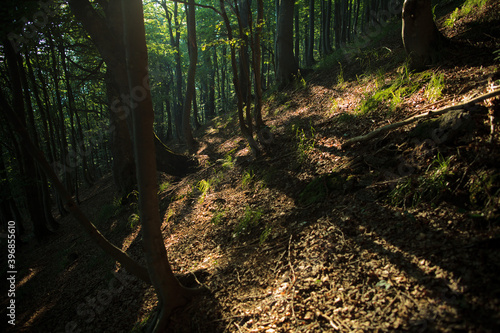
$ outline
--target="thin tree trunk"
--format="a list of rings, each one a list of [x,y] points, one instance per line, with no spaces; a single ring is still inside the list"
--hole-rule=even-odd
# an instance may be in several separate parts
[[[188,45],[189,59],[190,59],[188,71],[186,92],[186,96],[184,104],[183,117],[183,132],[190,154],[195,154],[197,147],[197,143],[194,139],[190,120],[191,116],[192,104],[195,92],[195,79],[198,54],[196,38],[196,29],[195,6],[193,0],[189,0],[189,5],[186,5],[187,17],[188,41]]]
[[[139,191],[139,204],[143,236],[143,241],[150,278],[158,296],[160,306],[159,314],[155,319],[153,332],[164,332],[170,313],[174,308],[184,305],[192,294],[192,290],[183,287],[174,275],[168,260],[161,229],[161,224],[159,204],[157,193],[156,161],[153,130],[153,111],[150,93],[147,89],[145,99],[137,103],[132,110],[134,141],[134,150],[137,157],[136,162],[137,176]],[[147,75],[147,53],[141,0],[122,0],[124,17],[126,54],[130,89],[138,87]]]
[[[305,54],[306,62],[306,66],[309,67],[313,66],[315,64],[314,55],[314,42],[315,38],[314,31],[314,0],[309,0],[309,10],[308,27],[308,31],[306,47],[306,56]]]

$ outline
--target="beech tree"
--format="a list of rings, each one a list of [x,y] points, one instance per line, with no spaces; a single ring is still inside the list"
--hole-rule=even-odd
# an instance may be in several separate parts
[[[121,15],[121,0],[112,0],[100,3],[106,18],[102,17],[88,0],[70,0],[69,3],[75,16],[80,20],[91,37],[107,65],[109,70],[108,95],[110,106],[110,123],[113,140],[112,144],[113,154],[113,175],[116,183],[122,195],[127,195],[134,187],[136,183],[135,176],[135,167],[131,136],[131,123],[129,102],[135,103],[143,98],[140,92],[135,90],[131,92],[128,91],[128,79],[126,74],[125,55],[123,40],[123,19]],[[155,135],[155,142],[158,158],[158,169],[170,174],[181,176],[193,170],[197,165],[195,161],[185,156],[176,154],[164,144]]]
[[[145,94],[144,98],[131,106],[132,114],[134,151],[136,155],[136,164],[139,193],[139,206],[142,225],[143,241],[151,281],[157,293],[159,301],[159,310],[153,322],[153,332],[163,332],[165,328],[172,309],[185,304],[188,298],[199,290],[184,288],[175,277],[169,264],[161,230],[162,219],[159,214],[160,210],[157,192],[156,159],[153,129],[154,112],[150,92],[144,84],[148,77],[147,67],[148,57],[146,44],[142,4],[142,0],[122,0],[125,31],[125,45],[128,80],[130,92],[140,88]]]
[[[437,61],[440,53],[446,41],[445,37],[440,33],[433,19],[431,4],[431,0],[405,0],[402,13],[402,37],[405,49],[410,61],[410,66],[415,69],[423,69],[427,66]]]
[[[279,0],[278,3],[276,42],[276,60],[277,68],[276,77],[278,85],[282,87],[289,83],[298,71],[298,65],[294,56],[293,43],[293,21],[295,0]]]

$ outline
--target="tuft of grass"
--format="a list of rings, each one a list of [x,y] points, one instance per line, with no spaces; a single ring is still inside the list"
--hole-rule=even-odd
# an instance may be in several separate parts
[[[483,7],[484,6],[485,6],[488,1],[489,0],[467,0],[462,4],[461,8],[456,8],[450,16],[444,23],[445,26],[449,27],[453,27],[456,22],[457,21],[462,18],[468,15],[473,11]]]
[[[373,111],[378,109],[382,106],[388,106],[389,112],[393,112],[404,100],[420,90],[423,85],[428,82],[431,76],[431,72],[425,72],[414,74],[409,71],[406,63],[400,68],[398,76],[389,83],[379,88],[378,84],[382,83],[382,79],[376,79],[377,85],[377,89],[373,92],[367,93],[365,97],[356,110],[356,115],[361,116],[366,115]],[[437,84],[441,84],[441,90],[443,85],[442,81],[436,81],[432,87],[438,87]]]
[[[451,158],[445,158],[439,153],[428,167],[423,175],[418,177],[409,177],[406,181],[399,184],[388,194],[388,202],[393,206],[406,208],[409,207],[415,207],[425,200],[434,204],[450,192],[450,180],[453,175],[451,168],[452,163]]]
[[[244,216],[240,219],[234,230],[233,237],[237,238],[245,234],[249,234],[251,230],[257,226],[260,221],[263,214],[262,209],[252,209],[251,207],[247,206],[245,210]]]
[[[160,184],[158,189],[158,193],[164,192],[165,191],[170,187],[170,183],[168,182],[164,182]]]
[[[344,83],[345,82],[344,77],[343,67],[341,62],[339,61],[338,63],[340,67],[340,70],[337,76],[337,84],[340,86],[342,86]]]
[[[203,179],[197,183],[197,188],[200,193],[200,197],[198,201],[199,203],[203,203],[208,192],[211,186],[211,182]]]
[[[226,215],[226,211],[222,210],[224,211],[218,211],[214,213],[211,219],[211,223],[215,225],[219,225],[220,223],[224,221]]]
[[[296,147],[297,151],[298,159],[297,159],[300,164],[304,162],[307,158],[309,152],[311,152],[314,148],[316,143],[315,138],[315,129],[311,124],[309,129],[310,135],[307,135],[303,128],[293,125],[291,130],[295,132]]]
[[[114,198],[112,202],[107,204],[104,204],[101,208],[99,212],[97,217],[97,221],[100,223],[104,223],[108,221],[109,219],[118,214],[122,211],[123,207],[121,203],[121,199],[117,198]]]
[[[259,239],[259,241],[260,245],[261,245],[267,241],[271,235],[273,230],[272,226],[268,225],[263,231],[260,236]]]
[[[138,214],[134,213],[129,216],[128,221],[130,229],[134,230],[140,223],[140,217]]]
[[[223,169],[229,170],[234,168],[236,160],[233,156],[236,150],[236,149],[237,148],[233,149],[226,154],[222,162],[222,165]]]
[[[497,61],[500,61],[500,49],[493,52],[494,55],[495,53],[495,59],[493,60]]]
[[[242,178],[242,186],[243,188],[247,188],[254,178],[255,176],[254,171],[250,169],[244,172]]]
[[[424,94],[427,99],[431,102],[435,102],[436,101],[441,97],[443,89],[444,89],[444,74],[432,74],[432,76],[427,86]]]

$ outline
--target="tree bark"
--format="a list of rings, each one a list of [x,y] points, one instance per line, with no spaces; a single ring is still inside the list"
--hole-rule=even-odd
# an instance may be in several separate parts
[[[443,47],[446,41],[445,37],[438,30],[432,15],[431,0],[405,0],[402,13],[402,37],[405,49],[409,59],[409,64],[412,69],[421,70],[434,63],[439,60],[439,54]]]
[[[198,54],[196,36],[196,29],[195,6],[193,0],[189,0],[189,5],[186,5],[187,17],[188,42],[189,64],[187,80],[186,94],[183,113],[183,131],[187,146],[190,154],[194,154],[197,149],[197,143],[193,136],[190,118],[195,91],[195,85],[196,67],[198,58]]]
[[[134,141],[134,150],[136,154],[136,160],[137,178],[139,190],[139,204],[143,236],[143,241],[150,277],[159,299],[160,309],[154,323],[154,332],[164,332],[169,315],[174,308],[185,305],[192,290],[183,287],[173,273],[169,263],[162,235],[159,203],[157,192],[156,159],[154,142],[153,123],[154,113],[149,89],[145,98],[137,103],[132,110]],[[147,64],[147,53],[142,4],[142,0],[122,0],[125,30],[125,39],[127,66],[130,90],[135,89],[148,75],[146,68]]]
[[[276,60],[277,66],[276,73],[277,83],[280,88],[284,88],[287,84],[291,82],[298,71],[298,66],[295,59],[293,49],[293,22],[292,18],[294,13],[294,8],[295,0],[278,0],[277,32],[276,47]]]
[[[92,6],[88,0],[70,0],[69,4],[74,14],[82,23],[84,27],[88,32],[108,67],[108,97],[111,102],[110,121],[112,138],[113,172],[114,180],[123,196],[127,195],[136,185],[134,157],[131,138],[131,117],[129,117],[130,107],[144,99],[143,91],[148,88],[148,82],[142,82],[131,91],[129,89],[125,58],[125,52],[123,44],[123,18],[121,14],[121,0],[110,0],[105,10],[106,19],[102,18]],[[193,169],[194,161],[186,156],[175,154],[163,144],[157,143],[157,151],[160,171],[175,175],[184,175]],[[181,127],[176,129],[180,131]]]
[[[314,53],[314,37],[315,39],[314,32],[314,0],[310,0],[308,1],[309,5],[309,9],[308,28],[308,34],[306,40],[307,41],[306,46],[306,51],[305,58],[306,66],[309,67],[313,66],[315,64]]]

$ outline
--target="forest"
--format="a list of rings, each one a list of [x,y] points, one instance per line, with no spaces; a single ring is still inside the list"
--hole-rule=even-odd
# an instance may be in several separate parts
[[[495,0],[143,0],[4,0],[0,9],[0,224],[2,250],[2,327],[9,332],[494,332],[500,331],[500,139],[500,2]]]

